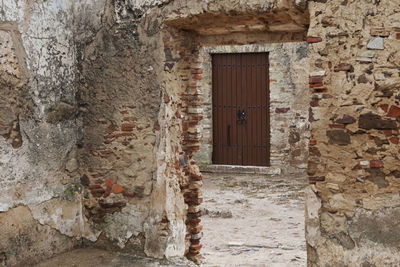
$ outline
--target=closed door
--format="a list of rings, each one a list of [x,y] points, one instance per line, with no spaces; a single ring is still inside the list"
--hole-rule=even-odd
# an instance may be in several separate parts
[[[270,129],[269,122],[269,74],[268,53],[242,53],[238,54],[214,54],[212,57],[212,82],[213,114],[213,164],[239,165],[256,166],[270,166],[269,157],[270,153],[269,136]]]

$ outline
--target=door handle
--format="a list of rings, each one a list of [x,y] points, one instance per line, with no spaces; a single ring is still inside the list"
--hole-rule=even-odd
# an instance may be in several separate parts
[[[239,124],[243,124],[246,123],[247,118],[247,114],[245,109],[244,108],[241,112],[240,108],[237,112],[237,120]]]

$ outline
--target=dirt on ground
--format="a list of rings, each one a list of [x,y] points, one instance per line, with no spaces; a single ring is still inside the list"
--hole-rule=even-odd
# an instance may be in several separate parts
[[[204,235],[202,239],[204,260],[203,267],[242,266],[266,266],[270,267],[285,266],[306,266],[306,246],[304,224],[304,190],[307,185],[306,174],[272,176],[264,175],[246,175],[205,173],[203,195],[204,200],[202,221]]]

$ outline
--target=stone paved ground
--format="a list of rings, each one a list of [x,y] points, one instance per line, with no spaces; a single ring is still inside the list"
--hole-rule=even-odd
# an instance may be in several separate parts
[[[306,266],[306,251],[304,231],[304,190],[307,185],[306,175],[284,175],[272,177],[271,176],[226,174],[204,174],[204,198],[202,224],[204,228],[203,247],[202,252],[205,258],[203,267],[224,266],[266,266],[270,267],[279,266]]]

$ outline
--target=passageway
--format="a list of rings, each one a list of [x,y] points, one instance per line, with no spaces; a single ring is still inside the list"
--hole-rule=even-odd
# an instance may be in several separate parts
[[[204,200],[202,221],[204,236],[202,240],[203,246],[204,266],[271,266],[306,266],[306,243],[304,233],[304,191],[307,182],[305,174],[271,176],[261,175],[249,175],[204,173]]]

